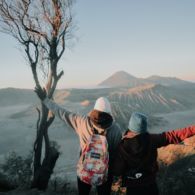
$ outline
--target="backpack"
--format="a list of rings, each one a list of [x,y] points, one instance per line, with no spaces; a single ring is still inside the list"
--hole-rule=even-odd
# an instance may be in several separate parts
[[[88,143],[85,147],[81,152],[81,155],[79,161],[77,165],[77,175],[80,179],[82,181],[88,184],[96,186],[100,185],[106,182],[108,174],[109,153],[108,152],[108,145],[107,141],[106,136],[97,134],[93,134],[90,138]]]

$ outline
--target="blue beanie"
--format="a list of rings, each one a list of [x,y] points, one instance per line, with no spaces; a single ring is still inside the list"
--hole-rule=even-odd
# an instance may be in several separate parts
[[[142,133],[143,133],[147,132],[147,118],[144,114],[136,112],[133,112],[130,119],[128,127],[129,130],[139,134]]]

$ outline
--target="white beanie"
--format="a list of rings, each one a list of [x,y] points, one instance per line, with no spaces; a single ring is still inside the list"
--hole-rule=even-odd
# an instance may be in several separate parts
[[[95,103],[94,109],[102,112],[107,112],[105,113],[111,114],[111,107],[110,103],[108,99],[104,97],[101,97],[97,99]]]

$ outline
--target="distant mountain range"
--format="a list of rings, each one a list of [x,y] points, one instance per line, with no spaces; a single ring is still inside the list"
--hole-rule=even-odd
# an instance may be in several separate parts
[[[93,109],[94,103],[98,97],[104,96],[108,98],[111,102],[114,116],[116,117],[118,122],[126,124],[132,111],[138,111],[143,112],[149,115],[154,115],[158,113],[163,113],[188,110],[195,108],[195,83],[185,81],[175,78],[155,76],[152,76],[145,79],[140,79],[130,75],[123,71],[121,71],[116,73],[101,83],[102,88],[92,89],[71,89],[57,90],[55,94],[55,100],[57,103],[64,104],[68,109],[85,114]],[[19,105],[23,104],[34,105],[40,102],[39,101],[35,93],[31,90],[21,89],[8,88],[6,89],[0,89],[0,107],[9,106]],[[104,86],[110,87],[108,88],[102,86]]]
[[[118,71],[102,82],[98,84],[99,86],[106,87],[135,87],[140,85],[149,84],[160,84],[166,86],[171,86],[176,85],[174,86],[181,85],[193,85],[193,83],[186,81],[173,77],[166,77],[158,76],[154,75],[147,78],[137,78],[128,73],[124,71]]]

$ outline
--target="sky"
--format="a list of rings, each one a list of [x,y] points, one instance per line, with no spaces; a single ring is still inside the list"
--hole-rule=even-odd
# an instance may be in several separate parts
[[[76,41],[66,51],[59,64],[59,70],[63,69],[65,73],[58,85],[59,88],[80,87],[91,87],[96,85],[110,76],[117,71],[123,70],[137,77],[144,78],[154,75],[176,77],[187,80],[195,81],[195,1],[193,0],[112,0],[77,0],[73,9],[74,17],[74,21],[77,27],[75,33]],[[19,50],[19,46],[14,39],[4,34],[0,34],[0,88],[10,87],[25,88],[34,88],[34,81],[33,81],[30,68],[24,59],[24,54]]]

